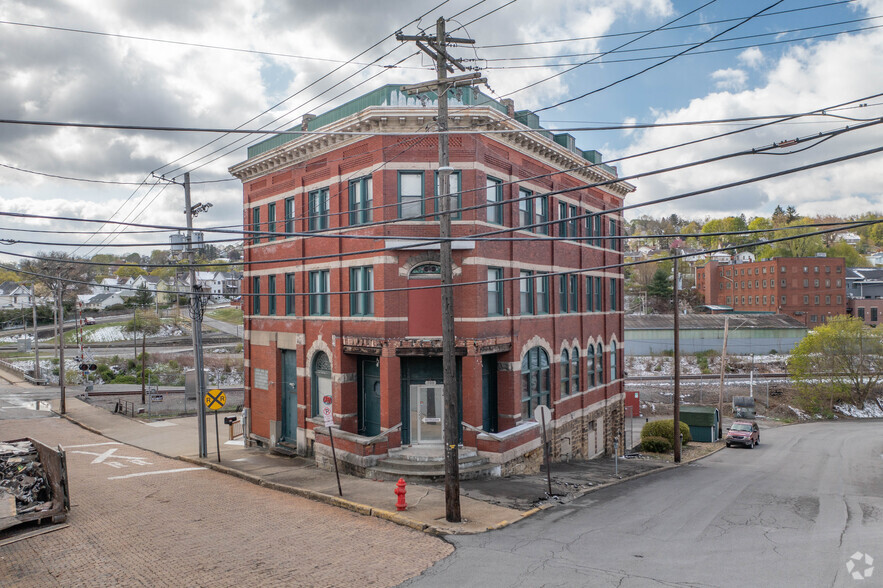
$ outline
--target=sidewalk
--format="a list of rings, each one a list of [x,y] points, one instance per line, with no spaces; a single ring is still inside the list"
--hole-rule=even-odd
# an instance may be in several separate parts
[[[65,418],[93,432],[117,441],[185,461],[202,465],[249,481],[256,484],[391,521],[437,535],[478,533],[506,526],[551,506],[571,500],[593,490],[675,466],[657,460],[641,459],[599,459],[552,466],[552,498],[546,497],[547,481],[545,473],[531,475],[463,481],[461,485],[461,523],[448,523],[445,519],[444,486],[439,484],[408,484],[406,497],[408,508],[403,512],[396,512],[395,483],[361,478],[340,474],[343,497],[339,497],[335,473],[316,468],[313,461],[305,458],[280,456],[258,448],[245,448],[240,440],[225,442],[227,427],[221,426],[220,464],[218,460],[212,417],[207,418],[208,459],[198,458],[197,417],[191,417],[148,422],[117,415],[69,396],[66,400]],[[57,399],[52,408],[58,412]]]

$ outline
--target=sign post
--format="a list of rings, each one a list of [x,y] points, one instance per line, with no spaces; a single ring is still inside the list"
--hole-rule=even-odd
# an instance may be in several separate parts
[[[547,474],[548,497],[552,497],[551,483],[550,458],[547,441],[547,424],[551,422],[551,411],[546,405],[540,405],[535,409],[534,414],[535,419],[542,424],[542,432],[545,466]]]
[[[339,494],[342,498],[342,491],[339,474],[335,448],[334,446],[332,430],[334,425],[332,407],[332,398],[330,394],[327,394],[322,396],[322,412],[324,424],[328,431],[332,453]]]
[[[208,390],[204,398],[204,403],[207,408],[214,411],[216,426],[216,436],[217,458],[219,464],[221,462],[219,440],[218,410],[224,406],[226,402],[226,398],[225,393],[218,389]]]

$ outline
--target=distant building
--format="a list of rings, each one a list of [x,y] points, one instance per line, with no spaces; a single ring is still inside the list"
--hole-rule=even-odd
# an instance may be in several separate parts
[[[86,310],[103,310],[109,307],[124,304],[125,302],[119,292],[108,292],[94,295],[83,301],[83,308]]]
[[[11,281],[0,283],[0,308],[20,308],[29,307],[33,304],[32,297],[32,290],[27,286]]]
[[[846,278],[848,303],[847,313],[861,319],[868,325],[877,326],[883,319],[883,268],[847,268]]]
[[[832,316],[846,314],[846,275],[844,258],[812,257],[798,258],[784,258],[736,264],[725,264],[711,261],[695,270],[697,288],[704,297],[705,304],[730,306],[737,312],[758,312],[787,314],[810,326],[824,322]]]
[[[857,234],[850,232],[844,232],[836,235],[835,240],[844,242],[852,246],[859,245],[861,241],[861,237]]]

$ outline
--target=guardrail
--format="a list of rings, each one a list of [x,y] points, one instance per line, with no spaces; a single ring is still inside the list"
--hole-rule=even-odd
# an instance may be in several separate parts
[[[36,385],[46,385],[46,379],[37,379],[30,375],[27,371],[12,364],[6,361],[0,360],[0,367],[18,374],[24,379],[29,382]]]

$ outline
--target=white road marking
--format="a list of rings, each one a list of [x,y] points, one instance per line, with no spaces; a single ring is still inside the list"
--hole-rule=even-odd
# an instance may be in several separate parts
[[[165,427],[176,426],[176,423],[171,422],[167,421],[149,422],[142,422],[142,423],[148,426],[155,427]]]
[[[225,442],[225,445],[229,445],[242,446],[244,447],[244,441],[240,439],[241,440],[230,440]]]
[[[125,475],[108,477],[109,480],[123,479],[142,476],[166,474],[202,470],[208,469],[204,467],[192,467],[190,468],[183,468],[171,470],[154,471],[146,472],[142,472]]]
[[[63,449],[68,450],[66,449],[80,448],[93,447],[111,445],[119,445],[122,443],[112,441],[110,442],[105,442],[92,444],[72,445],[67,446],[63,446]]]
[[[146,458],[115,455],[117,447],[106,450],[104,453],[97,453],[85,451],[71,451],[73,453],[96,456],[90,464],[96,464],[103,463],[109,466],[117,468],[127,467],[127,465],[119,461],[108,461],[111,457],[115,460],[128,460],[129,464],[140,465],[153,465]]]

